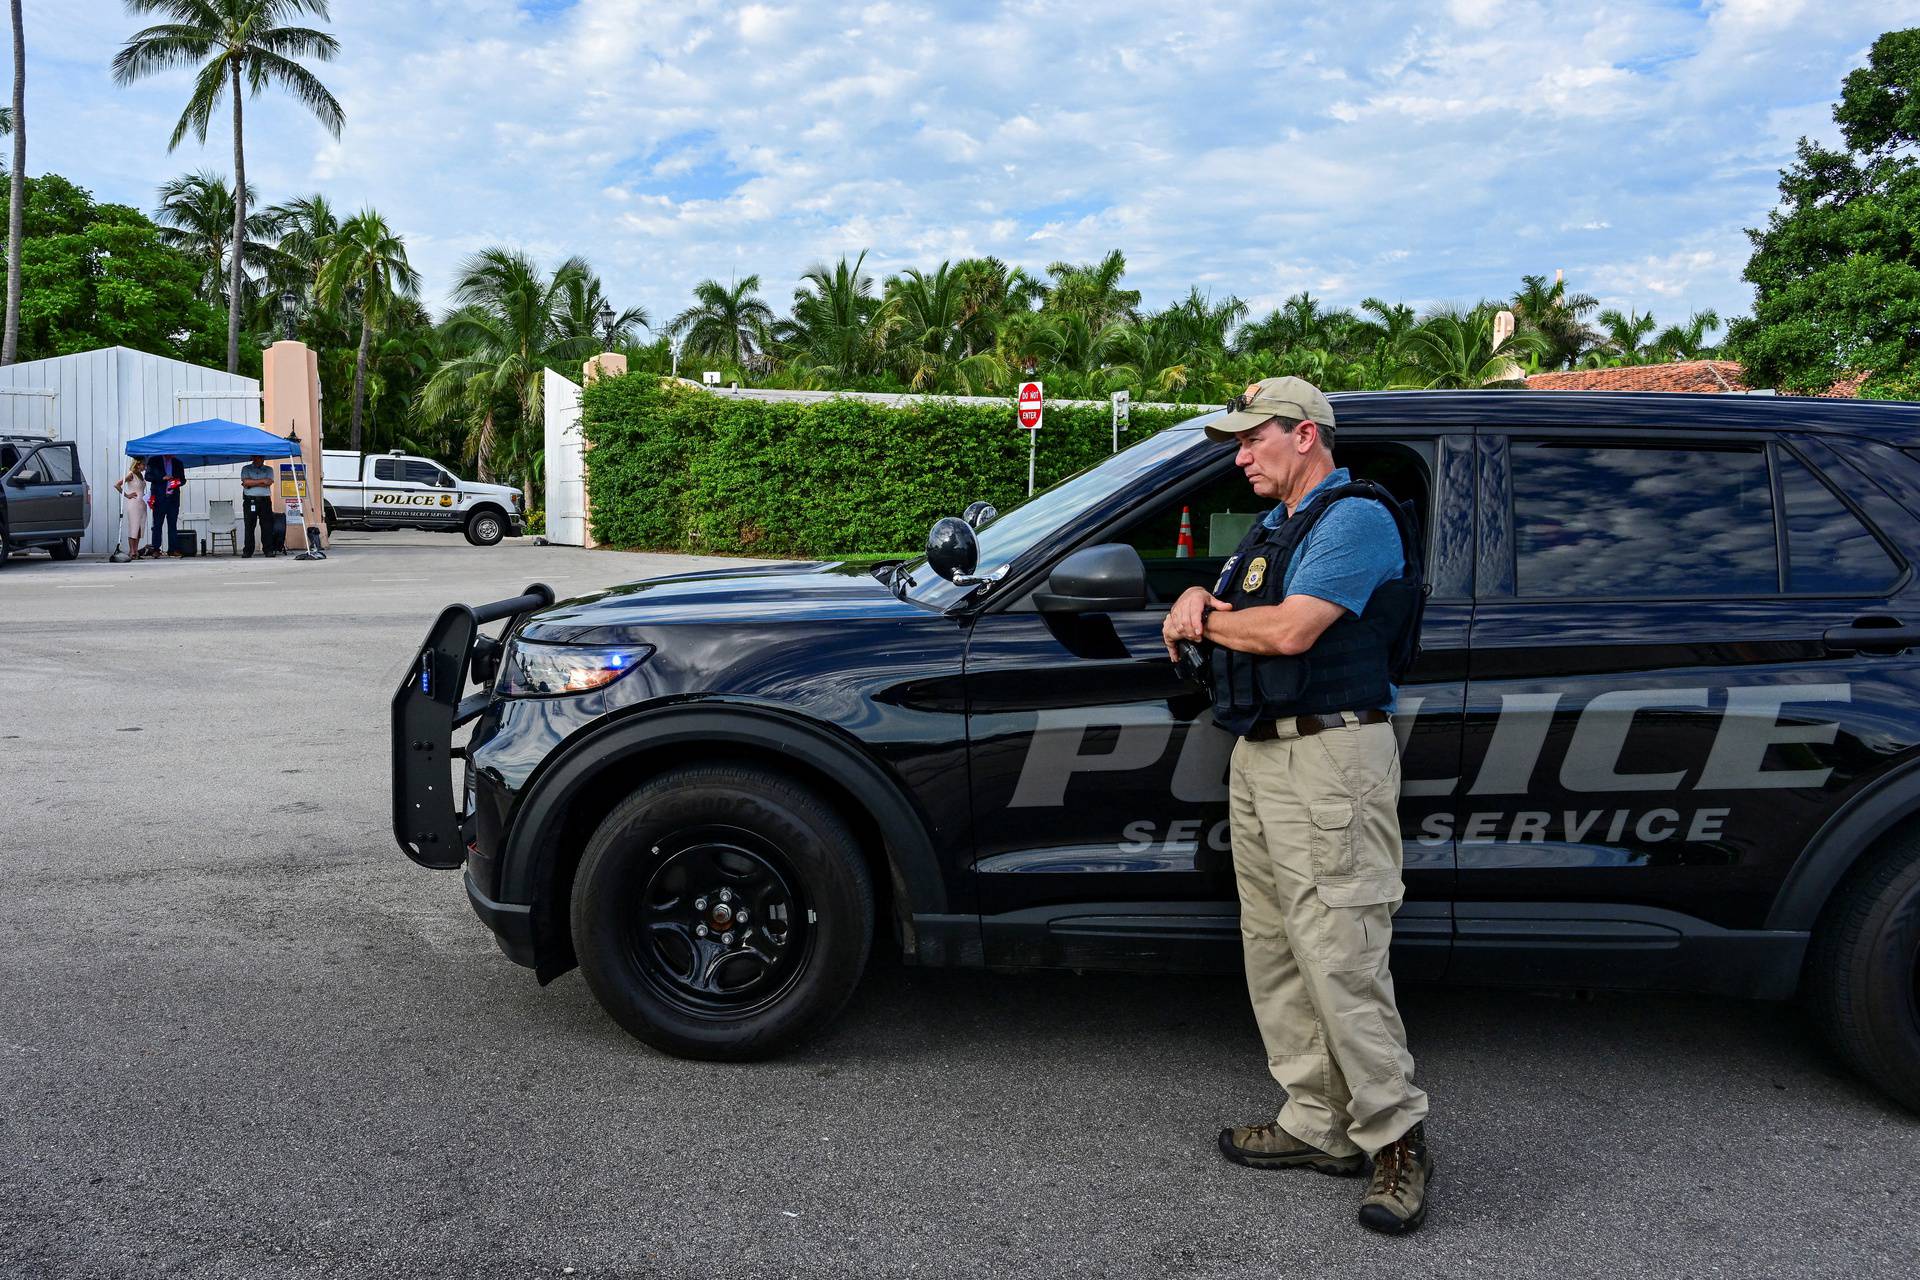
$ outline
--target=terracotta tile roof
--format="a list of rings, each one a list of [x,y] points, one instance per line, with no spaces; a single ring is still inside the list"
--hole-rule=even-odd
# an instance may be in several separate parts
[[[1529,390],[1549,390],[1721,393],[1749,391],[1739,362],[1728,360],[1691,361],[1537,374],[1526,379]]]
[[[1526,378],[1529,390],[1562,390],[1707,393],[1736,393],[1750,390],[1739,362],[1730,360],[1700,360],[1537,374]],[[1856,398],[1869,375],[1862,373],[1847,376],[1816,395],[1822,398]]]

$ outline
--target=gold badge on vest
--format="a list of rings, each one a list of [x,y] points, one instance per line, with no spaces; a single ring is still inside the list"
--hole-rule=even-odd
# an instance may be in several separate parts
[[[1262,584],[1267,567],[1267,559],[1263,557],[1256,557],[1250,562],[1245,576],[1242,583],[1242,589],[1249,592],[1258,590]]]

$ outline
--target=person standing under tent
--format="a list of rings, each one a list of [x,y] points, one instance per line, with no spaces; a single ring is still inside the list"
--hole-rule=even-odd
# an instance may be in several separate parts
[[[240,471],[244,509],[245,542],[242,558],[252,558],[256,549],[256,532],[260,533],[266,555],[273,557],[281,553],[274,536],[272,502],[273,470],[265,464],[264,456],[255,455]]]
[[[185,467],[179,458],[172,455],[158,455],[150,463],[148,480],[152,487],[153,531],[153,554],[161,554],[162,535],[165,534],[165,554],[170,557],[180,557],[178,523],[182,489],[186,485]]]
[[[148,485],[144,475],[145,461],[134,457],[125,476],[115,482],[114,487],[123,497],[128,543],[128,554],[130,559],[139,557],[143,538],[146,532],[148,515],[147,494]]]

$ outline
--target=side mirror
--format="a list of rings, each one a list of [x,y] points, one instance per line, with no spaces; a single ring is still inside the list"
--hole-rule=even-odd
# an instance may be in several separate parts
[[[1145,565],[1136,549],[1127,544],[1115,543],[1083,548],[1060,561],[1051,572],[1046,590],[1033,592],[1034,604],[1040,612],[1053,615],[1128,612],[1145,609],[1148,595]]]
[[[9,478],[9,483],[24,485],[41,483],[41,478],[38,472],[30,469],[22,469]]]
[[[984,501],[975,501],[966,508],[962,517],[971,528],[978,530],[997,518],[999,513],[995,507]]]
[[[456,487],[456,482],[450,474],[445,472],[440,472],[436,482],[439,487],[448,488],[452,488]]]
[[[961,518],[945,517],[936,521],[930,529],[926,547],[926,557],[930,566],[942,577],[952,582],[973,575],[978,563],[978,545],[973,526]]]

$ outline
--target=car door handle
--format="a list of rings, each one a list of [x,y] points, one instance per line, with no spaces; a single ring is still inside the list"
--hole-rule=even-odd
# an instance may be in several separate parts
[[[61,490],[59,496],[64,497],[68,497],[75,496],[76,491],[70,490]]]
[[[1828,629],[1822,635],[1823,643],[1831,652],[1894,652],[1920,643],[1920,626],[1904,625],[1894,618],[1861,618],[1852,624]]]

